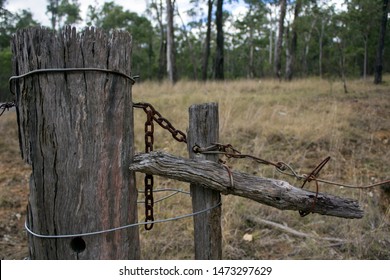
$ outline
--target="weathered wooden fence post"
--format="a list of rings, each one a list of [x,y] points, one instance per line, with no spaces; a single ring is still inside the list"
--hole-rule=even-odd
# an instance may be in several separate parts
[[[200,158],[214,161],[218,161],[218,155],[197,155],[192,151],[192,147],[196,144],[202,147],[210,146],[214,142],[218,142],[219,134],[219,129],[218,106],[216,103],[206,103],[208,104],[192,105],[189,109],[189,119],[188,144],[189,153],[191,158]],[[221,221],[221,207],[217,207],[208,212],[194,216],[194,230],[195,252],[195,259],[201,259],[205,260],[210,259],[222,259],[222,244]],[[193,210],[195,212],[212,207],[221,202],[221,197],[220,192],[204,188],[196,184],[190,184],[191,191]]]
[[[30,258],[35,259],[139,259],[139,239],[137,227],[85,236],[77,236],[78,234],[110,229],[137,222],[137,193],[134,174],[128,168],[133,159],[133,133],[132,84],[131,78],[120,74],[103,72],[98,70],[85,71],[76,69],[71,72],[60,70],[66,68],[94,68],[114,70],[129,75],[131,71],[131,36],[124,32],[113,32],[109,35],[101,30],[87,29],[77,34],[75,29],[67,28],[58,34],[50,30],[41,28],[32,28],[17,32],[12,41],[14,74],[21,75],[39,69],[57,69],[58,72],[50,72],[32,73],[15,81],[13,86],[16,96],[20,144],[22,156],[32,167],[29,199],[26,224],[33,233],[47,236],[38,237],[29,233]],[[72,237],[58,236],[76,234]]]

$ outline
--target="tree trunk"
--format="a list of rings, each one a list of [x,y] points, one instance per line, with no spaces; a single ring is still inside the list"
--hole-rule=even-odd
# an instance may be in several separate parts
[[[191,55],[190,56],[191,63],[193,68],[193,78],[195,81],[198,80],[198,72],[197,74],[198,68],[198,60],[195,54],[193,46],[189,37],[188,38],[188,33],[186,27],[186,26],[179,12],[179,10],[177,7],[176,11],[177,15],[179,18],[182,24],[182,28],[184,36],[186,41]]]
[[[97,71],[73,71],[75,72],[37,73],[16,81],[15,85],[20,146],[23,159],[33,167],[30,182],[30,193],[27,211],[27,226],[36,234],[57,236],[92,232],[110,229],[137,222],[137,193],[134,173],[127,170],[133,159],[133,116],[131,86],[131,81],[118,74],[110,74]],[[60,35],[42,27],[18,31],[12,41],[14,72],[17,76],[33,70],[56,68],[78,68],[83,67],[115,70],[127,74],[131,73],[131,38],[128,33],[113,32],[111,36],[106,34],[101,30],[87,29],[80,34],[76,34],[76,29],[65,28]],[[45,238],[29,235],[29,247],[31,259],[140,259],[138,227],[87,236],[77,236],[70,238]]]
[[[162,0],[160,0],[159,4],[157,4],[157,2],[152,1],[151,6],[156,12],[156,18],[159,26],[160,36],[159,58],[158,59],[158,73],[157,75],[159,80],[162,80],[165,76],[166,71],[167,67],[167,62],[166,37],[166,33],[164,29],[163,21],[162,17],[163,11],[163,7]]]
[[[319,74],[321,79],[323,75],[322,65],[323,57],[323,41],[325,26],[325,20],[323,19],[321,19],[321,28],[319,42]]]
[[[290,58],[288,62],[287,64],[286,62],[286,79],[290,81],[291,81],[294,73],[294,67],[296,58],[297,42],[297,38],[298,36],[297,31],[299,14],[301,10],[302,4],[301,0],[297,0],[295,5],[294,14],[294,20],[292,26],[292,34],[291,41],[289,44],[289,48],[290,48],[289,52]]]
[[[212,10],[214,2],[214,0],[208,0],[208,8],[207,27],[206,36],[205,41],[203,58],[202,71],[202,80],[206,82],[208,75],[208,67],[210,52],[211,29],[212,14]]]
[[[213,143],[218,142],[219,134],[218,105],[215,103],[194,105],[189,108],[189,112],[190,120],[188,134],[188,148],[191,158],[205,159],[217,162],[219,157],[216,155],[203,155],[195,154],[192,149],[193,145],[209,146]],[[221,218],[221,207],[217,207],[210,211],[200,215],[194,216],[195,259],[199,260],[222,259],[222,241]],[[221,202],[221,194],[217,191],[203,188],[201,185],[195,183],[191,185],[191,194],[192,198],[193,212],[196,212],[213,207]]]
[[[364,54],[363,71],[363,79],[366,80],[367,76],[367,71],[368,55],[368,34],[364,35]]]
[[[283,42],[284,26],[284,21],[286,13],[286,7],[287,5],[286,0],[280,0],[280,14],[279,19],[278,36],[275,54],[274,70],[275,74],[278,79],[281,79],[281,64],[282,46]]]
[[[292,42],[290,40],[290,27],[288,23],[285,34],[286,32],[286,41],[285,39],[286,45],[286,60],[285,77],[288,81],[289,80],[289,76],[291,76],[292,67],[292,63],[291,46]]]
[[[388,13],[389,0],[383,0],[382,13],[382,17],[380,29],[380,33],[376,57],[375,75],[374,82],[375,84],[379,84],[383,81],[382,80],[383,60],[386,30],[387,23]]]
[[[312,23],[311,26],[309,33],[303,35],[305,44],[303,59],[303,73],[307,76],[309,71],[308,70],[308,64],[307,59],[310,49],[310,42],[312,35],[313,30],[315,27],[315,23],[316,25],[317,18],[315,18]],[[322,40],[321,38],[320,40]]]
[[[169,81],[173,84],[176,83],[177,79],[176,66],[175,54],[174,33],[173,20],[174,12],[174,8],[171,0],[167,0],[166,2],[167,6],[167,69],[168,77]]]
[[[214,71],[215,79],[220,80],[224,80],[224,44],[223,23],[223,0],[217,0],[216,21],[217,32],[216,45],[215,69]]]
[[[269,65],[272,65],[273,51],[273,29],[271,25],[270,29],[269,42],[269,55],[268,62],[269,60]]]
[[[255,77],[254,57],[254,49],[253,28],[251,25],[249,33],[249,43],[250,47],[249,54],[248,73],[249,78],[252,79]]]

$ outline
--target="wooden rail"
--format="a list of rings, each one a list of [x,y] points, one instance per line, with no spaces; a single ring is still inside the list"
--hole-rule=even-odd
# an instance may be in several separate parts
[[[287,182],[280,180],[259,177],[235,171],[231,171],[233,179],[233,186],[231,186],[231,179],[227,170],[224,166],[218,163],[210,161],[198,159],[187,159],[171,155],[164,152],[153,152],[148,154],[136,154],[133,162],[130,167],[131,171],[145,172],[181,181],[200,184],[204,187],[218,191],[226,195],[235,195],[247,198],[282,210],[309,211],[320,214],[345,218],[363,218],[363,211],[357,201],[351,199],[338,197],[330,194],[319,193],[313,209],[313,201],[316,193],[293,186]]]

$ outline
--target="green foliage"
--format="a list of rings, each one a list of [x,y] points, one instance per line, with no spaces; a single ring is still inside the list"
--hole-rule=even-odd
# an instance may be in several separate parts
[[[93,25],[104,29],[108,31],[112,29],[117,29],[127,31],[132,34],[133,43],[132,72],[140,75],[142,79],[151,79],[154,75],[154,71],[153,64],[154,60],[153,39],[156,36],[150,21],[146,18],[128,10],[124,10],[122,6],[117,5],[113,2],[107,2],[100,8],[89,6],[89,25]]]
[[[77,0],[72,0],[72,3],[69,2],[69,0],[61,0],[61,2],[58,0],[48,0],[47,13],[51,15],[51,20],[52,28],[55,29],[60,28],[66,25],[74,24],[82,20],[80,13],[80,5]]]
[[[297,48],[294,69],[294,77],[301,77],[317,75],[324,77],[353,77],[373,74],[379,35],[381,0],[346,0],[342,10],[338,10],[335,6],[326,1],[301,0],[302,8],[294,27],[297,31]],[[276,27],[278,1],[244,0],[244,8],[239,15],[232,15],[226,8],[226,4],[235,1],[226,1],[223,15],[224,35],[224,70],[226,78],[259,78],[272,75],[274,53],[277,32]],[[125,9],[112,1],[89,7],[86,21],[88,26],[93,25],[106,30],[117,29],[131,32],[133,39],[133,74],[140,74],[142,80],[162,78],[166,70],[165,37],[166,30],[165,7],[165,0],[151,0],[144,16]],[[175,27],[176,65],[179,79],[199,79],[201,75],[202,61],[204,53],[204,45],[206,34],[207,0],[191,0],[187,11],[175,12]],[[39,24],[34,19],[30,11],[24,10],[14,14],[0,8],[0,50],[2,54],[0,58],[1,72],[0,82],[3,99],[7,80],[11,74],[9,58],[9,46],[11,35],[18,29]],[[80,23],[82,19],[80,15],[80,6],[77,0],[47,0],[47,14],[51,21],[52,28],[58,29],[67,24]],[[216,44],[215,15],[216,1],[214,1],[213,22],[211,33],[211,50],[208,67],[208,78],[212,77],[212,70],[214,66]],[[384,57],[384,72],[390,71],[390,39],[386,37]],[[288,12],[290,16],[286,17],[285,26],[292,24],[295,1],[288,1]],[[286,61],[286,44],[282,52],[282,63]],[[181,15],[187,18],[187,23],[182,22]],[[0,1],[1,7],[5,6],[4,1]],[[286,68],[282,65],[282,71]]]
[[[0,66],[1,64],[0,71],[0,101],[11,101],[13,97],[12,96],[9,92],[9,85],[8,81],[10,77],[10,74],[12,70],[11,62],[12,54],[9,48],[8,49],[4,49],[0,51]]]
[[[12,34],[17,31],[16,30],[39,24],[34,20],[31,11],[23,10],[15,14],[13,14],[5,10],[1,10],[0,19],[0,85],[0,101],[11,101],[13,97],[9,92],[9,85],[8,81],[12,73],[12,67],[11,63],[12,55],[10,48],[10,42]]]

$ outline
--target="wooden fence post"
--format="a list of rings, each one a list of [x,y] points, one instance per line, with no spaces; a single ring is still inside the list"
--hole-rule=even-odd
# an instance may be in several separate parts
[[[16,80],[13,86],[16,96],[20,144],[22,156],[32,167],[26,225],[36,234],[53,236],[85,233],[110,229],[137,222],[137,193],[134,173],[129,171],[129,166],[133,160],[133,131],[132,84],[131,80],[119,74],[96,71],[84,71],[64,72],[35,73]],[[124,32],[113,32],[109,35],[101,30],[85,29],[81,34],[68,27],[59,33],[43,28],[34,28],[18,31],[12,41],[14,75],[21,75],[37,69],[88,68],[110,69],[129,75],[131,71],[131,36]],[[92,235],[58,238],[43,238],[29,234],[30,259],[140,259],[138,226],[126,229]]]
[[[202,147],[210,146],[214,142],[218,142],[219,132],[218,103],[208,103],[207,104],[193,105],[189,108],[189,119],[188,144],[188,148],[191,158],[200,158],[214,161],[218,161],[218,155],[200,155],[196,154],[192,151],[192,147],[196,144]],[[208,212],[194,216],[194,230],[195,252],[195,259],[201,259],[205,260],[212,259],[222,259],[222,244],[221,221],[221,207],[218,207]],[[195,212],[215,206],[221,201],[221,197],[220,192],[204,188],[196,184],[190,184],[191,191],[193,210]]]

